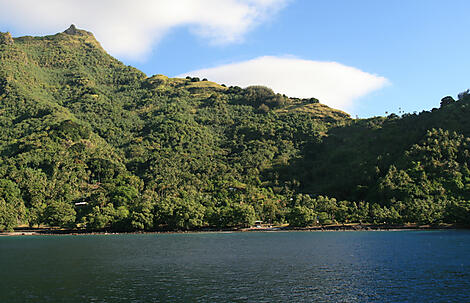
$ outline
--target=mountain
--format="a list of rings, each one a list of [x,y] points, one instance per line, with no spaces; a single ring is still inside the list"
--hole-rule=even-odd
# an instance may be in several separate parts
[[[299,226],[331,222],[420,223],[469,223],[468,184],[470,180],[468,146],[470,127],[466,119],[469,100],[467,92],[457,101],[444,98],[440,109],[411,115],[353,119],[346,113],[327,107],[314,98],[308,99],[289,98],[263,86],[231,87],[196,78],[171,78],[161,75],[149,77],[137,69],[123,64],[106,53],[91,33],[71,27],[64,32],[49,36],[12,38],[9,33],[0,33],[0,217],[0,230],[8,230],[20,224],[56,226],[94,230],[168,230],[248,226],[256,219],[271,223],[288,223]]]

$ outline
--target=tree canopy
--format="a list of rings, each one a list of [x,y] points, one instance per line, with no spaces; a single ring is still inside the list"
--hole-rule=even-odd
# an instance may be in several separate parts
[[[184,230],[210,227],[217,228],[251,226],[256,219],[271,223],[289,223],[294,226],[354,222],[399,224],[406,222],[429,223],[443,222],[468,224],[470,216],[469,123],[467,118],[470,110],[468,92],[462,93],[457,101],[444,97],[440,109],[418,114],[352,120],[347,113],[320,104],[316,98],[307,99],[289,98],[263,86],[231,87],[196,78],[170,78],[160,75],[149,77],[133,67],[126,66],[106,53],[90,33],[76,29],[74,34],[60,33],[52,36],[15,38],[0,44],[0,213],[0,230],[10,230],[20,224],[43,225],[94,230]]]

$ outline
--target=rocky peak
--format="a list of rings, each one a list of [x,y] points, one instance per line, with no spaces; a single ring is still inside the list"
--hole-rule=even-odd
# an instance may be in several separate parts
[[[79,32],[74,24],[73,25],[72,23],[68,29],[63,32],[70,35],[75,35],[79,33]]]

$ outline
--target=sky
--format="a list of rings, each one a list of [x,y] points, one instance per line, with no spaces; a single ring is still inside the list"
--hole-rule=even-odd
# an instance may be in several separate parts
[[[126,64],[137,67],[148,75],[161,74],[173,77],[196,76],[228,85],[265,85],[291,97],[316,97],[323,103],[361,118],[397,113],[412,113],[439,107],[440,98],[449,95],[454,96],[470,87],[467,74],[470,69],[470,17],[470,0],[354,0],[80,0],[0,0],[0,31],[10,31],[13,36],[54,34],[63,31],[72,23],[78,27],[92,32],[106,50]]]

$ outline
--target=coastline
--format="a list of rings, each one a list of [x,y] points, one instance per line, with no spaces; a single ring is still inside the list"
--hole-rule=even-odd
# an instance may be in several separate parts
[[[236,228],[226,229],[204,229],[177,231],[166,230],[154,231],[97,231],[93,232],[85,230],[62,229],[46,228],[18,228],[10,232],[0,232],[0,237],[17,236],[43,236],[66,235],[106,235],[129,234],[169,234],[214,233],[269,232],[293,232],[297,231],[316,232],[333,232],[356,231],[398,231],[429,230],[463,230],[470,229],[470,226],[462,226],[454,224],[424,225],[413,224],[401,225],[358,224],[351,224],[347,225],[337,224],[335,225],[305,227],[291,227],[285,226],[263,227]]]

